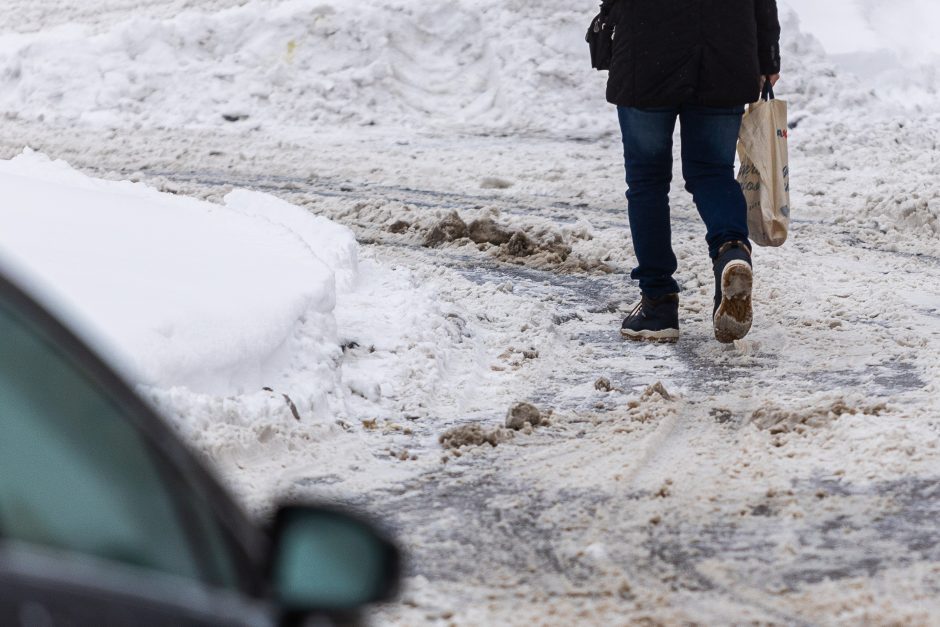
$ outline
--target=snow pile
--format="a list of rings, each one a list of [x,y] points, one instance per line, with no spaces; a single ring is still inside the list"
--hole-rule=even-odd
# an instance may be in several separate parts
[[[303,128],[340,124],[427,127],[442,129],[598,133],[607,127],[603,101],[588,95],[602,93],[605,76],[590,70],[583,36],[591,6],[576,10],[563,0],[544,0],[536,6],[517,0],[460,0],[444,4],[407,0],[349,3],[336,0],[292,0],[285,2],[255,2],[213,13],[185,12],[170,20],[135,18],[97,35],[87,26],[67,25],[34,34],[10,34],[0,37],[0,111],[8,115],[60,122],[80,121],[115,126],[139,124],[157,126],[240,124]]]
[[[386,268],[372,259],[361,260],[353,234],[346,228],[271,196],[243,190],[233,191],[218,205],[158,192],[141,184],[96,180],[29,150],[11,161],[0,161],[0,187],[6,200],[0,208],[0,260],[74,326],[122,365],[133,384],[164,411],[193,444],[219,459],[263,452],[265,441],[281,447],[300,437],[308,457],[315,442],[328,442],[349,431],[349,422],[431,410],[439,381],[449,374],[449,351],[468,337],[465,323],[437,301],[433,286],[417,286],[409,271]],[[370,455],[353,431],[345,440],[317,453],[320,462],[333,456],[347,461]],[[463,375],[472,377],[475,369],[467,366]]]
[[[797,93],[799,108],[815,113],[827,108],[867,117],[890,117],[935,111],[940,103],[940,76],[936,69],[940,56],[940,46],[926,25],[937,23],[940,18],[940,6],[925,0],[908,0],[890,4],[871,1],[837,0],[821,3],[810,0],[780,0],[782,30],[783,59],[786,94]]]
[[[602,97],[606,74],[589,70],[582,32],[593,8],[589,4],[579,10],[560,0],[543,0],[535,4],[494,0],[461,0],[443,5],[410,0],[378,0],[364,3],[312,0],[256,1],[210,13],[187,10],[171,19],[132,18],[100,34],[89,26],[69,24],[37,33],[0,35],[0,111],[9,116],[66,123],[78,121],[116,127],[137,126],[161,127],[233,125],[237,127],[302,129],[351,125],[473,132],[530,132],[596,136],[609,130],[609,109]],[[921,0],[907,0],[903,11],[871,2],[818,4],[805,0],[782,1],[785,87],[809,113],[821,111],[824,103],[847,109],[859,104],[888,112],[901,106],[928,109],[937,104],[940,81],[935,67],[940,50],[922,26],[936,20],[938,8]],[[859,79],[833,80],[854,70]],[[818,37],[837,55],[828,59]],[[804,19],[814,38],[799,32]]]
[[[11,161],[0,163],[0,183],[7,201],[0,210],[0,248],[34,272],[99,329],[110,343],[125,352],[142,384],[166,387],[183,386],[195,391],[220,394],[262,388],[289,358],[290,341],[311,318],[327,321],[335,304],[334,276],[338,273],[348,276],[355,272],[355,240],[347,229],[264,195],[235,191],[222,207],[160,193],[139,184],[92,180],[63,164],[29,152]],[[291,222],[304,224],[303,232],[288,228]]]
[[[940,44],[930,26],[940,23],[940,6],[931,0],[900,0],[893,2],[874,0],[830,0],[824,3],[813,0],[783,0],[780,6],[792,8],[799,16],[801,27],[819,40],[832,61],[839,67],[856,75],[862,83],[869,85],[880,98],[897,106],[935,107],[940,89],[940,75],[935,68],[940,60]]]
[[[350,4],[336,0],[253,1],[237,7],[208,12],[187,10],[170,19],[134,17],[99,33],[89,25],[67,24],[37,33],[0,35],[0,112],[10,117],[61,123],[82,122],[120,128],[137,127],[223,126],[296,132],[345,126],[373,126],[470,133],[540,133],[594,137],[610,132],[610,109],[603,97],[606,74],[590,70],[583,33],[594,6],[573,7],[562,0],[521,1],[463,0],[443,4],[409,0],[377,0]],[[936,21],[937,8],[924,0],[907,0],[903,11],[870,2],[818,4],[809,0],[782,1],[785,89],[806,114],[821,112],[825,105],[851,108],[857,105],[887,114],[901,106],[927,110],[937,104],[940,80],[934,64],[940,52],[922,25]],[[830,59],[817,39],[801,33],[796,14],[839,55]],[[845,76],[854,69],[861,78]]]
[[[940,20],[940,6],[920,0],[909,0],[896,4],[849,0],[820,3],[809,0],[784,0],[780,3],[784,68],[778,95],[790,102],[791,193],[795,219],[818,219],[865,227],[868,234],[881,232],[884,236],[872,244],[893,248],[911,246],[905,242],[914,237],[926,243],[940,231],[940,187],[937,183],[940,161],[937,148],[940,139],[940,80],[936,68],[940,50],[931,36],[925,39],[926,26]]]

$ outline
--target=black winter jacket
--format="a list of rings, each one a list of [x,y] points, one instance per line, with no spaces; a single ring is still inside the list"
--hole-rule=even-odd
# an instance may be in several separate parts
[[[779,27],[776,0],[612,0],[604,2],[610,5],[610,20],[616,25],[607,91],[607,100],[615,105],[637,107],[668,107],[688,103],[719,107],[740,105],[756,101],[759,97],[761,76],[780,72]]]

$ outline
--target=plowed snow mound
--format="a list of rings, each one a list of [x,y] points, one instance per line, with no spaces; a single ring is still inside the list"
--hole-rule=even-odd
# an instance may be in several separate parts
[[[583,35],[590,10],[576,10],[563,0],[545,0],[535,5],[517,0],[461,0],[445,3],[398,0],[349,3],[332,0],[295,0],[286,2],[255,2],[213,13],[184,12],[170,20],[132,19],[98,35],[88,27],[69,25],[34,34],[0,36],[0,110],[23,117],[88,121],[120,126],[131,121],[160,125],[273,123],[290,127],[342,124],[412,126],[429,124],[443,128],[600,133],[609,128],[609,111],[602,97],[605,76],[590,70]],[[584,89],[598,97],[581,98]],[[572,110],[573,98],[584,105]]]

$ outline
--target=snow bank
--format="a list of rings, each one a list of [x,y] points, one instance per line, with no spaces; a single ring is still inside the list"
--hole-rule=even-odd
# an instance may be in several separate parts
[[[11,161],[0,162],[0,186],[6,200],[0,208],[0,250],[24,267],[74,309],[127,357],[142,384],[217,394],[236,393],[266,386],[290,358],[291,342],[307,318],[319,316],[329,326],[336,299],[336,276],[348,290],[356,274],[356,243],[350,230],[273,198],[252,192],[232,192],[224,207],[161,193],[139,184],[93,180],[63,164],[29,151]],[[322,338],[338,350],[334,332]]]
[[[219,205],[159,192],[142,184],[97,180],[28,149],[21,156],[0,163],[0,271],[11,273],[103,351],[194,447],[225,468],[250,464],[258,470],[236,488],[251,506],[262,507],[292,475],[284,476],[285,459],[299,476],[368,468],[379,464],[361,422],[428,416],[452,400],[440,390],[457,370],[468,394],[474,393],[473,383],[489,367],[459,357],[458,343],[475,355],[468,325],[451,304],[441,303],[434,284],[420,284],[408,269],[386,266],[366,253],[363,259],[349,229],[266,194],[234,190]],[[386,436],[379,432],[376,447],[389,447]],[[381,476],[391,482],[399,476],[385,468]]]
[[[610,132],[610,106],[602,99],[606,74],[590,70],[583,35],[594,5],[573,6],[562,0],[521,1],[461,0],[444,4],[410,0],[374,0],[350,4],[339,0],[291,0],[284,2],[257,1],[213,12],[184,11],[172,19],[133,18],[99,33],[90,26],[66,25],[37,33],[0,35],[0,112],[8,116],[65,123],[83,122],[115,127],[225,126],[283,131],[291,135],[306,129],[360,126],[471,133],[537,133],[596,137]],[[889,9],[875,3],[842,1],[824,6],[810,0],[781,0],[781,13],[785,21],[784,89],[818,110],[820,100],[842,106],[883,104],[885,112],[898,107],[937,105],[940,80],[934,66],[940,51],[923,25],[935,22],[939,10],[926,0],[906,0],[903,7]],[[800,34],[802,22],[840,56],[834,65],[817,39]],[[860,79],[830,80],[851,70],[859,71]]]
[[[516,0],[460,0],[443,4],[409,0],[351,3],[334,0],[292,0],[285,2],[255,2],[213,13],[185,12],[170,20],[132,19],[100,35],[89,27],[68,25],[35,34],[11,34],[0,37],[0,112],[32,119],[90,122],[118,126],[134,123],[156,126],[239,124],[275,124],[280,127],[303,127],[342,124],[522,131],[599,132],[605,127],[596,114],[603,105],[587,95],[602,89],[604,77],[587,69],[584,30],[590,7],[575,11],[565,0],[545,0],[536,6]],[[593,106],[571,107],[572,101],[594,102]]]
[[[887,50],[908,61],[928,62],[933,55],[940,55],[940,43],[935,36],[933,27],[940,21],[940,8],[934,0],[895,0],[888,2],[881,0],[832,0],[822,3],[817,0],[781,0],[779,4],[798,13],[804,30],[818,38],[828,53],[837,55]]]
[[[833,95],[859,87],[870,94],[865,104],[874,105],[872,113],[889,114],[893,111],[937,109],[940,92],[940,75],[936,68],[940,58],[940,43],[931,26],[940,23],[940,5],[930,0],[900,0],[888,3],[875,0],[829,0],[823,3],[815,0],[780,0],[781,14],[785,17],[784,39],[793,41],[798,30],[812,37],[816,41],[814,57],[826,60],[830,67],[829,74],[836,72],[841,75],[840,86]],[[788,77],[808,56],[799,54],[804,47],[787,51],[785,62]],[[810,76],[795,72],[805,78]]]
[[[923,43],[927,27],[940,19],[940,4],[909,0],[893,4],[861,0],[840,0],[825,4],[807,0],[781,0],[783,71],[778,95],[790,103],[791,197],[795,219],[835,221],[849,225],[864,225],[866,233],[883,233],[878,245],[896,249],[906,247],[911,237],[926,243],[940,232],[940,187],[937,182],[940,171],[940,75],[937,71],[938,45]]]

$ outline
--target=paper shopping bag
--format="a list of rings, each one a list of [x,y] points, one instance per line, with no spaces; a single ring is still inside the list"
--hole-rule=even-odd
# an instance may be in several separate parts
[[[780,246],[786,241],[790,222],[787,109],[786,101],[775,99],[768,80],[760,101],[750,105],[743,118],[739,137],[738,152],[741,163],[738,179],[746,200],[749,232],[752,241],[759,246]]]

